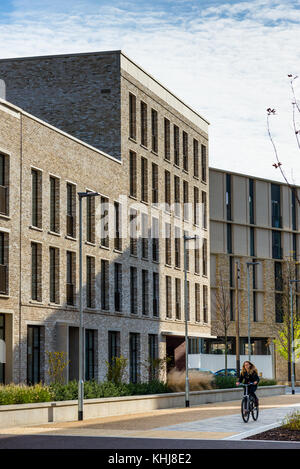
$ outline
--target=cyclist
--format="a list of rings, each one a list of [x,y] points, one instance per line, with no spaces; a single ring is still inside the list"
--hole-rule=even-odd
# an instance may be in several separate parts
[[[258,399],[255,393],[259,379],[258,372],[255,366],[251,362],[247,361],[246,360],[243,364],[239,379],[236,383],[237,386],[244,382],[244,384],[250,384],[248,390],[249,388],[249,395],[253,396],[255,400],[255,405],[258,406]]]

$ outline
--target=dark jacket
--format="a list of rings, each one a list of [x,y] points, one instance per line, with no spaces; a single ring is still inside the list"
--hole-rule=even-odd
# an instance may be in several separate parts
[[[256,382],[258,383],[260,378],[259,377],[257,374],[257,373],[254,372],[250,374],[250,373],[245,372],[245,374],[240,374],[240,376],[238,380],[241,383],[247,384]]]

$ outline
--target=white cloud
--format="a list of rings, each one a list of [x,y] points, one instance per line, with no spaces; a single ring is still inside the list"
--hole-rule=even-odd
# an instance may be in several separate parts
[[[291,126],[291,99],[287,77],[287,73],[299,73],[299,45],[300,1],[255,0],[250,2],[225,2],[217,7],[205,8],[196,7],[194,2],[179,2],[176,17],[173,10],[156,7],[154,3],[148,4],[146,12],[134,7],[134,2],[113,2],[109,5],[94,0],[84,11],[84,2],[54,3],[54,12],[50,3],[33,2],[26,0],[17,0],[15,4],[17,8],[11,16],[10,23],[0,25],[0,43],[6,45],[2,52],[2,58],[7,57],[123,49],[134,60],[211,122],[210,133],[210,161],[212,166],[281,180],[279,173],[271,166],[275,158],[266,132],[266,107],[275,107],[279,112],[272,122],[281,159],[288,174],[293,166],[294,177],[300,185],[300,155],[296,147]],[[188,3],[193,3],[193,8],[184,8]],[[68,13],[66,6],[73,5]]]

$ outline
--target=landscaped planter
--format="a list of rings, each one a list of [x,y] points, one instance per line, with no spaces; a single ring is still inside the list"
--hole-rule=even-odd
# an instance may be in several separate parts
[[[146,412],[158,409],[179,408],[185,406],[185,393],[182,392],[154,395],[132,396],[92,399],[88,399],[84,400],[84,418],[87,419],[139,413]],[[6,405],[0,406],[0,427],[41,424],[45,423],[54,422],[75,421],[78,417],[77,399],[76,401],[61,401],[44,403],[28,404]],[[209,403],[236,400],[240,400],[244,389],[240,388],[222,389],[190,392],[190,401],[191,405],[197,405]],[[286,386],[280,385],[258,387],[257,394],[260,397],[264,397],[285,394],[286,390]]]

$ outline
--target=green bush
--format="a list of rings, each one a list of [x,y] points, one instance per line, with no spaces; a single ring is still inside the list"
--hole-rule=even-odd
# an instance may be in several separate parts
[[[217,375],[215,375],[214,380],[214,384],[217,389],[225,389],[232,388],[236,387],[237,378],[233,376]]]
[[[277,384],[276,380],[272,379],[261,378],[258,385],[261,386],[268,386],[275,385]]]
[[[300,431],[300,411],[296,410],[297,411],[294,411],[286,417],[283,423],[283,427],[290,430],[295,430]]]
[[[19,385],[9,384],[11,385],[0,385],[0,405],[5,405],[20,404],[29,403],[48,402],[52,401],[54,397],[50,388],[41,384],[37,384],[33,386]]]

